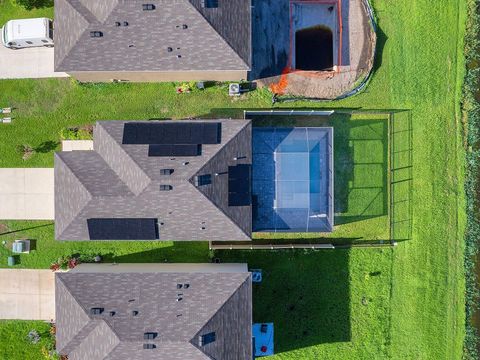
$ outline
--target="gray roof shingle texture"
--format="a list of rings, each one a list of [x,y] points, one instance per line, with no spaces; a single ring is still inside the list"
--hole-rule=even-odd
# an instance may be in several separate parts
[[[55,0],[55,70],[71,72],[80,71],[182,71],[249,70],[251,62],[251,0],[220,0],[218,8],[207,9],[202,7],[202,0],[151,0],[147,1],[139,0]],[[143,3],[155,4],[156,9],[152,11],[142,11]],[[90,31],[102,31],[103,37],[93,39],[90,35]],[[122,26],[116,26],[115,22],[120,22]],[[129,26],[123,26],[124,21]],[[169,53],[168,48],[174,50]]]
[[[252,358],[252,289],[250,273],[66,273],[56,273],[56,291],[57,351],[61,354],[69,355],[69,359],[86,359],[145,360],[161,358],[165,360],[206,359],[238,360]],[[198,336],[215,331],[216,341],[203,347],[199,343]],[[159,335],[153,340],[144,340],[144,332],[155,332]],[[102,315],[89,315],[92,307],[104,308]],[[152,350],[143,350],[144,343],[156,344],[156,348]],[[177,290],[177,283],[190,285],[188,289]],[[177,301],[178,293],[182,293],[182,301]],[[138,311],[138,315],[132,316],[132,310]],[[110,311],[115,311],[115,315],[110,317]]]
[[[202,145],[202,155],[193,157],[148,157],[148,145],[122,145],[124,121],[106,121],[98,122],[94,133],[94,151],[58,152],[55,157],[55,237],[59,240],[90,240],[86,219],[95,218],[158,218],[160,240],[213,240],[217,241],[228,240],[247,241],[251,239],[252,223],[252,206],[228,206],[228,167],[240,164],[251,164],[252,159],[251,136],[251,122],[243,120],[211,120],[221,123],[221,144]],[[212,174],[212,184],[196,187],[194,183],[195,175]],[[174,169],[173,174],[166,176],[160,174],[160,169]],[[159,191],[160,185],[170,185],[174,188],[170,191]],[[215,173],[222,174],[214,177]]]

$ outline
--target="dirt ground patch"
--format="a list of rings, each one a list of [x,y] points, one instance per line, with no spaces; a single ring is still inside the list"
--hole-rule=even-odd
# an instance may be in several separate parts
[[[362,0],[334,0],[330,3],[307,3],[294,0],[264,0],[258,2],[254,9],[253,31],[253,66],[251,78],[257,80],[260,86],[268,86],[279,94],[313,98],[334,99],[350,91],[366,77],[373,65],[376,36],[372,26],[366,3]],[[296,69],[296,37],[297,33],[320,26],[328,28],[333,32],[332,42],[325,51],[333,51],[332,57],[334,66],[328,71],[304,71]]]

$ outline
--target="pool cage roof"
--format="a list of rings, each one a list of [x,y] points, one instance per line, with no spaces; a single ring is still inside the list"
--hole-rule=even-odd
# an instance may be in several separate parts
[[[254,208],[253,209],[253,231],[281,232],[329,232],[333,230],[334,217],[333,202],[333,128],[327,127],[313,127],[309,128],[253,128],[253,182],[252,187]]]

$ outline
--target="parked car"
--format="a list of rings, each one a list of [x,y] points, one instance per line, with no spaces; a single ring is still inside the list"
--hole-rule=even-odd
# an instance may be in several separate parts
[[[53,47],[54,43],[53,38],[53,20],[46,18],[34,18],[30,19],[11,20],[6,23],[1,30],[1,41],[4,46],[11,49],[19,49],[33,47]]]

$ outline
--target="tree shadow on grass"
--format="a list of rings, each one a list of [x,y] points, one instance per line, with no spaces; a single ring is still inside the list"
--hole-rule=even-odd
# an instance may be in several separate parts
[[[351,340],[349,271],[349,251],[344,249],[334,251],[299,251],[287,250],[279,252],[267,251],[216,251],[214,255],[224,262],[233,262],[248,263],[250,269],[262,269],[263,275],[262,283],[253,285],[253,316],[254,322],[274,322],[275,352],[279,353],[326,343],[347,342]]]
[[[58,141],[52,141],[51,140],[43,142],[36,147],[34,148],[35,152],[40,153],[48,153],[56,150],[60,144]]]

